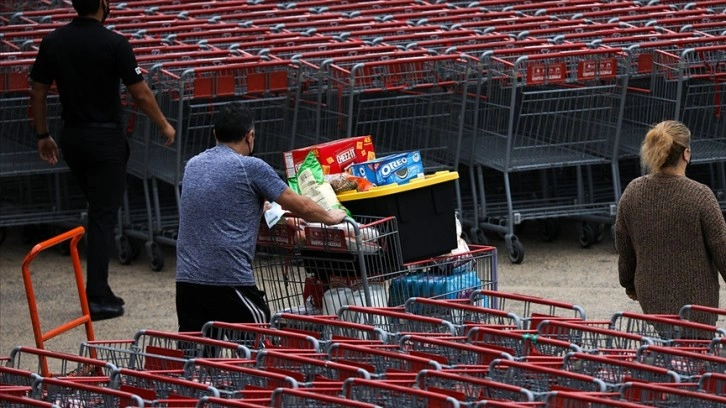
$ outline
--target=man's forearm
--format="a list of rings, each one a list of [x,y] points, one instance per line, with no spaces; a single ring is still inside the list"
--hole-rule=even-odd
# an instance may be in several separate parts
[[[34,127],[37,134],[42,134],[48,132],[47,117],[47,107],[46,103],[47,91],[44,90],[42,85],[38,84],[34,84],[31,89],[30,98]]]
[[[139,106],[150,119],[159,127],[164,127],[168,125],[168,122],[163,114],[160,109],[154,97],[153,93],[149,90],[148,92],[144,92],[144,96],[136,100],[136,101]]]

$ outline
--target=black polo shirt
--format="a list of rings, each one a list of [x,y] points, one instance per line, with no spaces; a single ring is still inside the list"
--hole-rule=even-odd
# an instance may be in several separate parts
[[[104,122],[120,123],[122,115],[120,92],[120,81],[128,86],[140,82],[143,78],[131,46],[126,38],[104,27],[97,19],[77,17],[73,19],[70,23],[51,32],[42,40],[37,57],[31,71],[30,76],[33,81],[49,85],[56,81],[62,107],[62,117],[67,124],[75,123]]]

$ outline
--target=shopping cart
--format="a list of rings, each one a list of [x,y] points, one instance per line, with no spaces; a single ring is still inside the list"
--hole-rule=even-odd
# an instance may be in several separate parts
[[[726,395],[726,374],[722,373],[706,373],[699,379],[698,390],[710,393],[716,395]]]
[[[513,356],[518,360],[533,362],[542,362],[546,361],[559,362],[568,352],[582,352],[581,347],[568,341],[541,336],[528,331],[512,330],[503,330],[497,327],[475,326],[469,329],[467,333],[467,342],[485,347],[490,347],[505,351]]]
[[[287,389],[281,388],[273,392],[271,406],[276,407],[304,408],[309,407],[334,408],[382,408],[382,406],[331,395],[320,394],[310,390],[296,389]]]
[[[632,359],[640,346],[654,344],[655,340],[649,337],[633,333],[629,333],[611,329],[598,322],[593,323],[589,321],[571,322],[560,320],[542,320],[537,327],[537,336],[542,337],[547,337],[571,342],[577,345],[585,352],[606,355],[626,359]]]
[[[0,402],[3,407],[12,408],[40,407],[43,408],[60,408],[60,406],[56,404],[35,399],[26,396],[11,394],[13,393],[7,393],[0,390]]]
[[[564,390],[598,392],[605,392],[607,388],[605,382],[598,378],[586,375],[524,362],[520,362],[509,360],[495,360],[490,363],[489,376],[493,380],[519,386],[531,391],[537,400],[543,400],[550,391]]]
[[[546,406],[569,408],[581,407],[584,406],[592,408],[607,408],[611,407],[632,408],[643,408],[652,406],[625,401],[620,399],[618,393],[594,393],[584,392],[562,391],[553,391],[546,396],[545,401]]]
[[[350,361],[339,361],[327,358],[327,354],[316,356],[305,356],[276,351],[265,350],[258,353],[255,366],[256,369],[288,376],[296,380],[299,385],[307,388],[316,386],[316,382],[341,382],[348,378],[364,378],[369,379],[376,374],[373,367],[364,366]]]
[[[606,356],[596,355],[585,353],[570,353],[565,356],[562,366],[562,368],[568,371],[589,375],[600,379],[604,381],[608,387],[609,391],[617,391],[625,383],[631,381],[637,381],[653,383],[680,383],[681,379],[679,375],[673,371],[663,368],[637,362],[611,358]]]
[[[285,222],[270,228],[263,225],[258,236],[257,253],[253,269],[258,286],[266,293],[267,300],[273,313],[280,312],[298,314],[335,314],[339,307],[349,304],[376,306],[386,306],[385,277],[401,269],[402,262],[396,221],[395,217],[362,217],[348,218],[338,226],[327,226],[317,223],[307,223],[295,216],[287,216]]]
[[[117,367],[113,364],[104,360],[37,348],[22,346],[17,346],[11,350],[7,363],[5,368],[24,369],[28,369],[32,370],[39,375],[72,380],[93,377],[103,377],[108,378]],[[30,385],[25,382],[22,385]],[[4,378],[9,374],[5,374]]]
[[[82,214],[87,208],[79,187],[70,176],[69,168],[62,157],[56,165],[51,165],[39,158],[33,120],[29,116],[32,112],[29,97],[30,86],[28,76],[33,59],[19,59],[3,58],[0,62],[0,188],[2,192],[0,200],[0,229],[16,226],[49,225],[55,228],[65,228],[79,226],[82,222]],[[59,96],[52,88],[47,98],[47,116],[48,130],[57,137],[61,129]],[[0,37],[7,37],[4,32]]]
[[[683,348],[671,347],[666,347],[654,345],[645,345],[638,348],[636,356],[636,361],[668,369],[673,371],[679,375],[685,381],[695,379],[704,374],[709,372],[720,373],[726,372],[726,358],[706,353],[700,353]]]
[[[405,312],[402,307],[371,307],[348,305],[344,305],[338,311],[338,318],[345,321],[375,326],[384,330],[387,334],[389,341],[397,341],[402,335],[414,333],[424,333],[429,335],[442,336],[455,336],[460,334],[460,330],[452,322],[442,319],[414,314]]]
[[[239,399],[260,398],[269,398],[273,390],[279,387],[290,388],[299,388],[299,384],[294,378],[280,373],[273,372],[229,361],[220,362],[204,359],[193,359],[186,363],[184,369],[184,377],[197,383],[213,385],[225,398]]]
[[[495,359],[515,359],[512,355],[497,348],[490,348],[483,345],[475,345],[467,342],[465,337],[432,337],[421,334],[417,335],[408,335],[402,336],[399,342],[399,346],[401,350],[412,355],[434,359],[440,363],[450,367],[459,369],[468,366],[487,366]]]
[[[351,378],[344,382],[342,395],[346,398],[353,400],[372,402],[385,406],[403,406],[419,408],[437,406],[435,407],[458,408],[463,405],[460,401],[446,393],[441,393],[430,390],[424,390],[393,383],[383,380],[375,380],[355,379]]]
[[[649,337],[660,343],[667,345],[705,347],[713,338],[726,337],[726,330],[710,325],[680,319],[678,315],[659,315],[630,312],[618,312],[611,317],[611,328],[617,330]]]
[[[486,75],[480,88],[480,127],[462,142],[462,146],[469,146],[470,157],[462,157],[467,165],[487,167],[502,173],[505,187],[503,202],[485,198],[482,184],[480,201],[485,208],[479,227],[504,234],[510,260],[516,263],[523,261],[524,248],[515,235],[514,226],[528,219],[537,220],[559,217],[568,217],[583,220],[580,242],[586,247],[597,241],[598,234],[592,223],[612,223],[620,193],[617,151],[620,128],[620,114],[623,110],[628,79],[629,55],[619,49],[599,48],[535,54],[525,49],[494,50],[481,56],[481,69]],[[510,185],[510,174],[524,172],[554,170],[574,172],[571,181],[561,188],[547,185],[536,197],[517,199]],[[589,171],[609,167],[609,177],[603,177],[605,185],[597,185],[591,173],[583,174],[583,169]],[[600,188],[607,193],[599,194]]]
[[[674,387],[638,382],[629,382],[624,384],[620,392],[622,399],[650,405],[656,407],[670,407],[675,406],[683,408],[720,407],[726,406],[726,397]]]
[[[319,341],[320,333],[303,333],[286,330],[280,330],[271,328],[266,324],[256,324],[230,323],[215,321],[211,321],[204,324],[202,328],[202,336],[241,344],[252,350],[269,349],[282,349],[312,352],[315,353],[321,351],[321,346]]]
[[[709,322],[709,324],[714,324],[719,327],[723,327],[726,326],[726,309],[703,306],[701,305],[692,304],[690,305],[684,305],[679,311],[678,316],[682,319],[689,321],[705,322]]]
[[[179,377],[173,377],[157,373],[134,370],[121,368],[114,371],[110,378],[110,388],[138,395],[145,400],[157,405],[176,406],[187,406],[191,403],[195,405],[199,398],[205,396],[220,397],[220,391],[211,384],[200,383]]]
[[[456,325],[466,329],[466,326],[489,326],[501,329],[521,329],[522,324],[520,318],[515,314],[501,310],[470,304],[468,299],[451,299],[447,300],[422,297],[409,297],[404,306],[405,311],[409,313],[438,318],[449,321]]]
[[[370,344],[388,344],[389,334],[382,329],[373,325],[362,324],[339,320],[336,315],[315,315],[311,316],[288,313],[278,313],[272,316],[270,326],[275,329],[314,334],[320,336],[318,340],[323,349],[333,342],[348,342]]]
[[[476,304],[482,301],[486,301],[492,308],[498,309],[518,316],[522,322],[522,329],[527,330],[536,330],[538,325],[542,320],[549,319],[556,319],[587,320],[586,312],[582,307],[576,304],[547,298],[516,293],[506,292],[487,289],[481,289],[473,292],[470,297],[471,303]]]
[[[170,375],[182,375],[185,362],[192,358],[243,359],[249,360],[251,356],[250,350],[244,346],[234,343],[185,334],[148,330],[141,330],[135,334],[133,339],[125,340],[95,341],[86,341],[81,344],[81,355],[89,355],[95,352],[96,358],[113,363],[116,367],[147,371],[164,372]]]
[[[0,392],[5,393],[9,393],[19,395],[29,396],[32,391],[32,387],[34,383],[41,376],[33,372],[26,370],[3,366],[0,366]]]
[[[144,407],[144,400],[138,395],[106,387],[70,381],[47,377],[41,377],[36,381],[34,393],[34,398],[64,406],[79,406],[92,408],[113,407],[117,406],[132,407]]]
[[[479,378],[455,372],[430,370],[426,369],[418,372],[416,379],[416,384],[420,389],[439,393],[451,396],[462,402],[471,403],[485,399],[490,400],[521,402],[534,402],[534,395],[530,391],[518,386],[496,381],[489,378]]]
[[[210,397],[205,396],[199,399],[196,407],[201,408],[257,408],[270,406],[270,398],[256,399],[233,399]]]
[[[342,343],[333,343],[328,348],[328,359],[340,363],[365,368],[374,379],[400,379],[413,381],[417,372],[424,369],[440,370],[447,366],[438,362],[438,358],[427,356],[420,357],[415,355],[389,349],[378,348]]]

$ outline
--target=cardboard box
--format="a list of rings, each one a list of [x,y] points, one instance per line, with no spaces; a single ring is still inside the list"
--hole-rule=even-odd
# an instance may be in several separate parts
[[[385,186],[373,187],[365,192],[347,191],[337,195],[340,202],[354,214],[359,215],[384,217],[395,216],[397,220],[402,258],[404,262],[416,261],[446,254],[458,246],[455,212],[455,186],[458,176],[457,172],[443,171],[415,179],[404,185],[393,184]]]
[[[365,162],[376,158],[371,136],[358,136],[328,142],[294,150],[283,153],[283,157],[287,178],[294,177],[297,171],[309,152],[313,152],[314,156],[318,159],[323,169],[324,174],[332,174],[344,172],[351,164]]]
[[[400,185],[408,183],[411,179],[424,177],[424,170],[420,153],[419,151],[395,154],[357,164],[351,165],[350,170],[353,175],[365,178],[378,186],[382,186],[390,184],[398,184]]]

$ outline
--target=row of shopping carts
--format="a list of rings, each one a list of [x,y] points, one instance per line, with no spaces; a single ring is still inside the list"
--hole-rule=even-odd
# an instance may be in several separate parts
[[[465,299],[408,298],[403,304],[387,307],[341,306],[334,314],[318,315],[277,312],[269,324],[245,324],[210,321],[198,332],[177,333],[142,329],[128,339],[84,341],[78,354],[62,353],[37,347],[17,346],[0,362],[0,400],[3,406],[72,406],[95,407],[137,406],[200,407],[387,407],[396,406],[419,407],[586,407],[726,407],[726,330],[718,324],[697,323],[702,319],[723,323],[726,310],[692,305],[684,306],[678,315],[650,315],[630,312],[616,313],[608,320],[590,320],[580,306],[562,301],[480,288]]]
[[[427,171],[457,170],[468,176],[457,183],[457,204],[470,242],[486,244],[486,230],[504,237],[511,262],[522,262],[525,250],[514,229],[522,222],[539,221],[543,240],[555,239],[559,232],[557,218],[578,218],[579,240],[584,248],[600,240],[614,218],[621,190],[640,170],[636,158],[640,142],[650,125],[665,119],[683,120],[693,131],[693,176],[711,186],[726,209],[725,128],[722,112],[726,57],[726,8],[723,1],[564,1],[522,2],[503,0],[468,2],[407,0],[346,2],[319,0],[288,3],[240,0],[182,3],[165,0],[138,0],[115,5],[106,25],[128,37],[162,109],[178,132],[176,144],[164,147],[152,122],[129,100],[125,98],[126,126],[131,147],[129,200],[120,218],[117,241],[121,263],[131,262],[143,242],[153,270],[163,269],[164,261],[159,245],[175,244],[180,184],[186,159],[215,144],[210,130],[215,111],[231,101],[244,101],[255,113],[259,138],[255,151],[283,174],[282,151],[349,136],[372,135],[377,155],[419,149]],[[37,161],[27,117],[27,71],[43,36],[75,15],[65,0],[34,10],[28,5],[0,14],[1,89],[2,170],[3,205],[17,210],[3,212],[0,227],[35,222],[35,210],[21,194],[37,188],[59,191],[66,187],[64,166],[50,168]],[[52,193],[32,200],[51,219],[79,213],[78,203],[57,201]],[[57,130],[57,100],[49,113]]]

